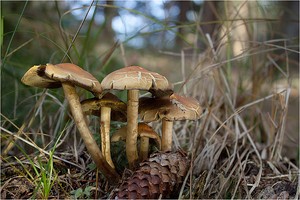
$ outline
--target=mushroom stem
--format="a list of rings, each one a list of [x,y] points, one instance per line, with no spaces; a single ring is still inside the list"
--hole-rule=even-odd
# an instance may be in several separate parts
[[[146,160],[148,158],[149,144],[149,137],[147,137],[143,136],[142,138],[141,136],[140,145],[140,161]]]
[[[110,183],[115,184],[117,183],[120,178],[120,177],[117,173],[106,161],[102,155],[102,153],[96,143],[87,125],[82,111],[80,102],[74,86],[72,84],[66,83],[62,83],[65,95],[69,103],[71,112],[77,127],[82,138],[85,144],[88,151],[96,165],[99,170],[100,170]]]
[[[144,160],[148,158],[149,146],[149,138],[154,139],[157,145],[159,150],[161,150],[161,139],[159,135],[148,125],[145,123],[138,123],[138,134],[141,139],[140,142],[140,160]],[[127,130],[127,126],[123,126],[115,132],[112,136],[111,140],[112,142],[116,142],[122,140],[126,141]]]
[[[127,125],[126,146],[126,153],[129,165],[129,168],[132,169],[134,168],[138,159],[137,145],[138,129],[138,112],[139,94],[139,90],[128,90],[128,95],[127,116]]]
[[[110,146],[110,126],[111,112],[111,108],[109,107],[102,107],[101,110],[100,122],[101,126],[100,125],[101,143],[101,148],[103,155],[106,160],[110,165],[113,168],[115,168],[111,157]]]
[[[162,121],[162,151],[168,151],[172,149],[172,137],[173,121],[169,121],[163,118]]]

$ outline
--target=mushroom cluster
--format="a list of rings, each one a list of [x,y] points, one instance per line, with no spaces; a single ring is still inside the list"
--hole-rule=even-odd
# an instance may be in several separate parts
[[[34,66],[28,70],[22,78],[22,82],[27,85],[44,88],[54,88],[63,87],[66,98],[69,102],[72,115],[89,153],[99,169],[106,177],[109,181],[114,182],[120,177],[115,170],[114,164],[111,158],[110,142],[116,142],[120,140],[126,140],[126,154],[130,169],[135,168],[138,162],[148,158],[149,139],[155,139],[159,150],[166,151],[172,150],[172,137],[173,121],[178,120],[195,120],[199,118],[202,110],[198,102],[194,99],[181,96],[173,92],[172,84],[163,76],[157,73],[149,71],[139,66],[131,66],[122,68],[107,75],[100,84],[98,80],[92,75],[78,66],[70,63],[62,63],[54,65],[50,64]],[[97,115],[100,119],[101,151],[96,143],[88,127],[86,117],[88,115]],[[80,102],[74,86],[83,88],[93,93],[95,97],[91,99],[87,99]],[[127,122],[127,125],[122,127],[113,134],[112,138],[110,138],[110,124],[111,120],[116,121]],[[147,123],[157,120],[162,120],[162,136],[160,137]],[[111,90],[127,90],[127,103],[123,102],[116,96],[111,93]],[[150,97],[139,97],[139,91],[148,91],[153,95]],[[138,154],[138,137],[139,139],[140,152]]]

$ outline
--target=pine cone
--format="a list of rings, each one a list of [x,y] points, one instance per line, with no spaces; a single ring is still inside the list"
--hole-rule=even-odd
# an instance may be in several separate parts
[[[172,152],[156,153],[152,154],[148,160],[141,163],[139,168],[128,178],[122,183],[115,194],[115,199],[156,199],[160,197],[160,193],[162,198],[174,198],[175,192],[176,194],[188,171],[189,167],[189,161],[186,154],[182,151],[175,151],[177,152]]]

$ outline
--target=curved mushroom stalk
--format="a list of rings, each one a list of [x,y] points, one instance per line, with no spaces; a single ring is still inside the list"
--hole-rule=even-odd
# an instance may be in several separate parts
[[[84,118],[80,103],[79,98],[73,85],[68,83],[62,83],[65,95],[70,105],[70,109],[80,134],[85,144],[87,149],[96,165],[98,169],[102,172],[109,182],[116,184],[120,177],[112,167],[106,161],[102,155],[102,153],[96,143],[88,127]]]
[[[111,167],[115,168],[111,157],[110,146],[110,126],[111,112],[111,108],[109,107],[102,107],[101,110],[100,122],[101,126],[100,125],[101,143],[101,148],[103,155],[108,163],[109,163]]]
[[[154,139],[158,146],[159,150],[161,149],[161,141],[160,137],[150,126],[145,123],[139,123],[138,126],[138,136],[141,138],[140,143],[140,160],[144,160],[148,158],[149,146],[149,138]],[[127,140],[127,133],[128,125],[126,125],[116,131],[113,135],[111,139],[112,142],[116,142],[122,140],[124,141]]]

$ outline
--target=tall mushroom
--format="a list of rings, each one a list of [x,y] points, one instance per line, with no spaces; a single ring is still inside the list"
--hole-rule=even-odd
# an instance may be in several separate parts
[[[108,90],[112,89],[121,90],[128,90],[127,95],[128,102],[127,103],[127,125],[126,148],[126,153],[128,160],[129,164],[129,168],[134,168],[138,159],[137,145],[138,125],[138,118],[139,90],[147,90],[154,93],[156,96],[169,95],[172,93],[172,86],[165,77],[154,72],[151,72],[141,67],[137,66],[129,66],[115,71],[109,74],[105,77],[101,83],[103,89]]]
[[[139,112],[143,121],[146,122],[156,121],[154,120],[162,119],[162,151],[166,151],[171,150],[172,146],[172,137],[173,121],[182,120],[195,120],[199,118],[202,112],[202,109],[199,104],[198,101],[193,98],[184,97],[174,93],[168,98],[144,98],[140,99],[140,108]]]
[[[145,160],[148,158],[149,138],[154,139],[155,141],[158,145],[159,151],[161,148],[161,139],[159,135],[148,125],[145,123],[138,123],[138,135],[140,138],[140,161]],[[112,142],[116,142],[121,140],[125,141],[126,139],[127,130],[127,126],[123,126],[114,133],[111,139]]]
[[[111,119],[114,121],[119,121],[126,122],[126,110],[127,106],[125,103],[118,99],[118,97],[110,93],[107,93],[100,99],[97,98],[87,99],[81,102],[82,108],[84,114],[91,114],[95,115],[99,117],[100,115],[100,121],[101,127],[100,125],[101,143],[101,148],[103,155],[107,161],[111,166],[111,167],[115,168],[111,157],[110,146],[110,123]]]
[[[97,167],[111,183],[115,183],[120,177],[116,172],[107,162],[103,157],[101,152],[94,139],[87,125],[82,112],[81,106],[78,95],[75,89],[75,85],[82,87],[96,94],[96,95],[101,93],[102,89],[100,84],[95,77],[94,77],[89,73],[81,68],[73,64],[69,63],[62,63],[55,65],[50,64],[44,65],[34,66],[27,71],[22,78],[22,82],[27,85],[32,86],[46,88],[56,88],[62,86],[66,97],[70,105],[71,112],[77,127],[86,146],[86,147]]]

